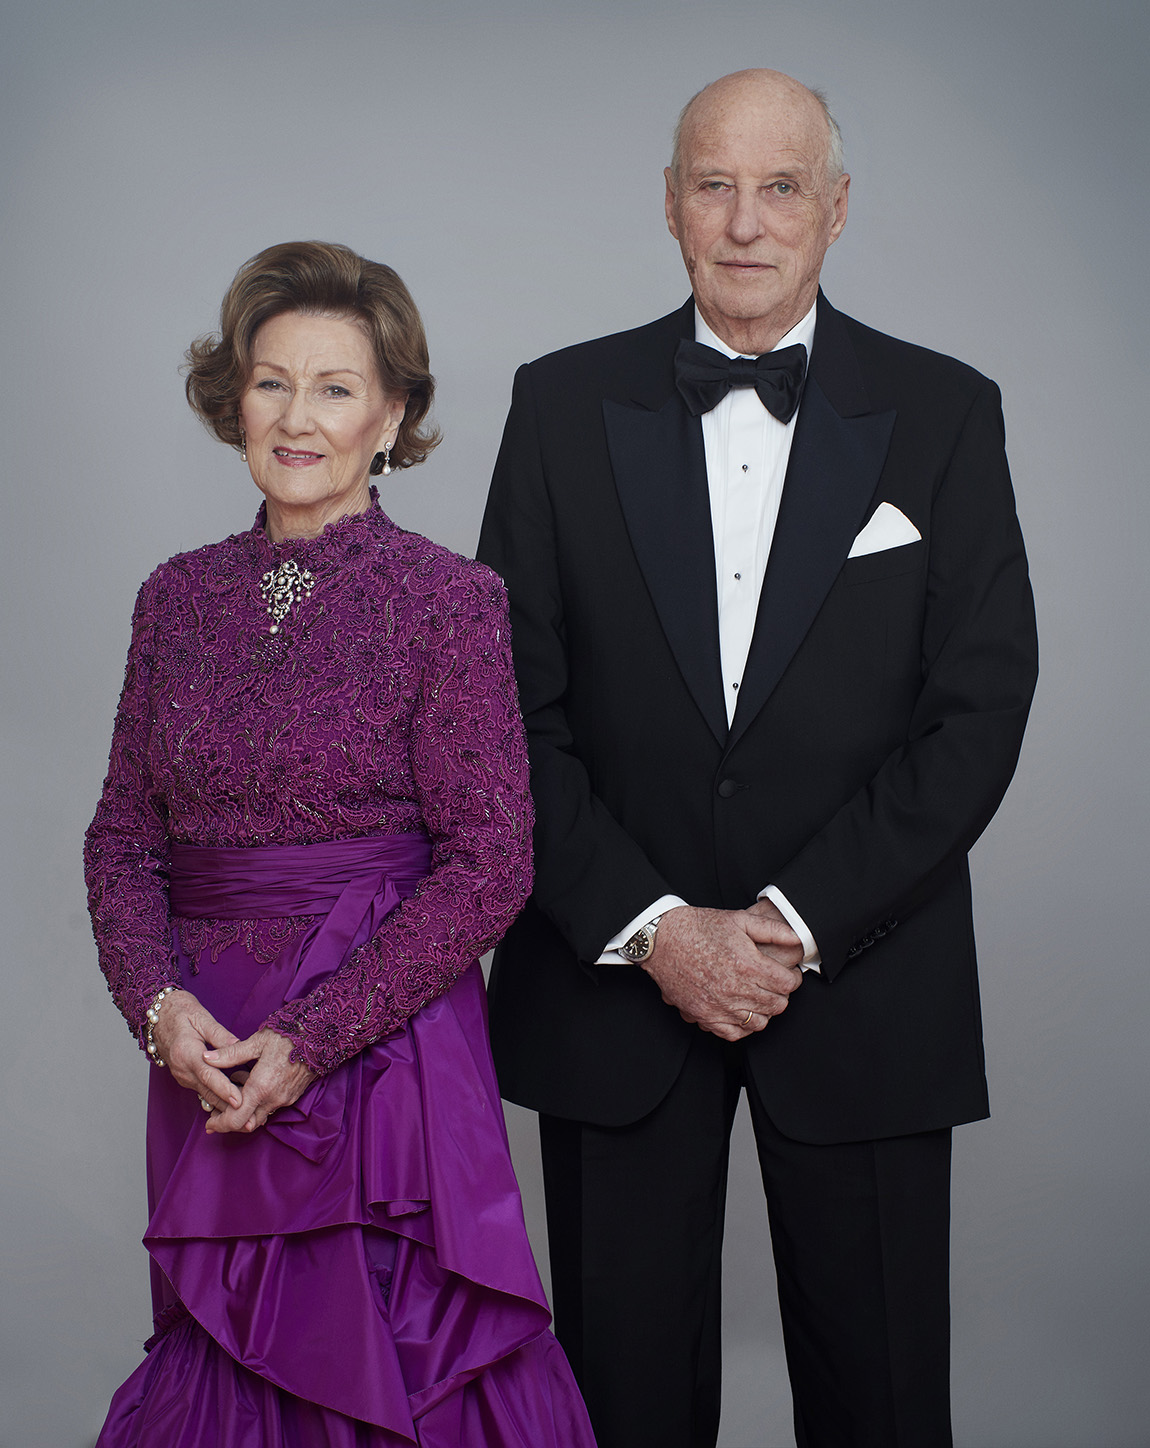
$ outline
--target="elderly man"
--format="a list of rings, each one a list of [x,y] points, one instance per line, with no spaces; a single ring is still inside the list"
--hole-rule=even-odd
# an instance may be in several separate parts
[[[715,1443],[719,1416],[720,1259],[729,1132],[740,1092],[746,1090],[765,1184],[799,1448],[932,1448],[949,1443],[948,1262],[950,1127],[987,1114],[966,853],[993,815],[1014,770],[1037,670],[1033,612],[995,385],[961,363],[875,332],[835,311],[818,290],[821,261],[847,222],[848,187],[837,129],[820,97],[779,72],[754,70],[721,78],[685,107],[666,179],[666,215],[692,281],[688,305],[645,327],[564,350],[519,370],[479,551],[507,579],[537,808],[535,896],[498,952],[492,980],[492,1030],[506,1096],[540,1111],[557,1328],[582,1384],[602,1448],[684,1448]]]

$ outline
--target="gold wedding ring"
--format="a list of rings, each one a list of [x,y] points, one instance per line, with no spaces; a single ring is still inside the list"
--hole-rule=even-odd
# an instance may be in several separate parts
[[[753,1013],[749,1008],[741,1024],[745,1028],[751,1021]]]

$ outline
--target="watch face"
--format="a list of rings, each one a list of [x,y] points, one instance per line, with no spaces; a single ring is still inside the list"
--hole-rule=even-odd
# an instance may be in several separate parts
[[[637,931],[630,938],[622,947],[621,953],[631,960],[637,962],[644,960],[651,953],[652,945],[650,934],[645,927]]]

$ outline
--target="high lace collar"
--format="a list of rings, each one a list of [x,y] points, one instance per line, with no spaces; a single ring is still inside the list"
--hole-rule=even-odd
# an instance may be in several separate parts
[[[365,542],[368,538],[394,526],[380,506],[378,490],[373,484],[370,489],[370,504],[362,513],[347,514],[325,525],[320,534],[310,537],[292,537],[275,544],[266,533],[267,502],[261,503],[249,536],[259,556],[275,562],[291,557],[303,564],[318,562],[342,553],[351,545]]]

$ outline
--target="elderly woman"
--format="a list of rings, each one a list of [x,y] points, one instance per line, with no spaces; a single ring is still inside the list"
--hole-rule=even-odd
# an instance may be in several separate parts
[[[151,1064],[148,1115],[149,1230],[155,1327],[146,1359],[113,1398],[100,1448],[255,1448],[259,1445],[594,1448],[585,1412],[556,1341],[525,1234],[486,1038],[480,956],[503,933],[529,891],[531,815],[502,584],[492,573],[394,525],[381,510],[369,478],[422,462],[437,438],[423,426],[433,392],[421,319],[397,274],[340,246],[302,242],[269,248],[242,267],[222,303],[221,334],[191,346],[186,391],[194,409],[245,461],[264,499],[253,529],[163,563],[140,589],[107,780],[86,844],[86,870],[99,957],[115,1000]]]

